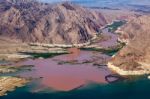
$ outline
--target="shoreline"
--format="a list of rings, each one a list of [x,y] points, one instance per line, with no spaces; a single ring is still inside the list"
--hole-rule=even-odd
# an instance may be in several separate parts
[[[138,76],[148,74],[150,74],[150,70],[142,69],[144,70],[125,70],[120,68],[120,67],[113,65],[113,63],[112,62],[108,62],[108,64],[107,62],[108,68],[122,76]],[[126,44],[125,45],[125,46],[129,44],[129,40],[128,39],[124,39],[118,38],[118,41]],[[124,30],[123,32],[120,27],[115,31],[115,33],[120,34],[124,34]],[[116,56],[115,55],[113,56],[112,57],[112,58]]]
[[[93,35],[93,37],[91,39],[84,43],[74,44],[54,44],[40,43],[28,43],[28,45],[33,46],[39,46],[44,47],[55,48],[59,47],[57,48],[64,48],[77,47],[79,48],[91,45],[91,41],[96,39],[97,37],[96,33],[93,33],[96,35]]]
[[[0,77],[0,97],[6,95],[7,95],[8,92],[12,92],[13,91],[17,88],[19,87],[23,87],[27,82],[28,84],[28,80],[27,80],[24,78],[15,77],[7,76],[3,76],[5,77]]]
[[[138,70],[140,71],[134,70],[136,71],[132,70],[134,71],[130,70],[124,70],[114,65],[110,62],[107,63],[109,64],[107,64],[109,69],[110,69],[119,74],[119,75],[126,76],[132,76],[141,75],[150,74],[150,71],[146,70]]]

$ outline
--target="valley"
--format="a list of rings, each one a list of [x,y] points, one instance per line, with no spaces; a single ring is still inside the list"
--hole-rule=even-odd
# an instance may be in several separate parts
[[[114,76],[113,77],[114,73],[110,71],[107,67],[107,63],[110,59],[112,55],[116,53],[119,49],[123,47],[123,45],[122,44],[118,42],[118,38],[116,34],[111,33],[107,27],[102,30],[102,34],[101,34],[91,41],[90,44],[82,46],[53,46],[46,44],[48,45],[25,45],[29,47],[27,47],[23,49],[18,49],[17,51],[11,50],[9,51],[11,56],[13,52],[14,53],[12,59],[9,55],[9,59],[8,57],[8,53],[6,53],[7,58],[3,58],[3,60],[11,62],[8,64],[7,63],[1,66],[1,70],[5,78],[5,74],[7,73],[7,75],[14,77],[18,76],[26,79],[31,78],[31,82],[34,83],[35,78],[40,80],[39,84],[35,87],[34,92],[39,92],[46,89],[45,88],[44,86],[50,87],[48,88],[51,89],[59,91],[69,91],[77,88],[81,86],[87,86],[85,85],[91,82],[92,82],[104,84],[115,82],[115,80],[124,79],[118,75]],[[51,75],[56,75],[55,80],[49,81],[49,79],[53,79],[53,76],[49,76]],[[61,76],[62,81],[59,80],[60,74],[62,77]],[[87,75],[85,72],[89,72],[91,74]],[[76,75],[83,75],[83,77],[79,77]],[[100,74],[102,79],[98,79]],[[38,86],[43,86],[39,90]],[[69,71],[66,75],[65,71]],[[73,75],[70,79],[69,75]],[[27,70],[24,66],[28,67]],[[20,57],[16,56],[20,54]],[[22,67],[22,73],[21,71],[20,73],[21,69]],[[54,72],[52,71],[58,71],[56,72],[52,73]],[[19,69],[19,72],[16,70]],[[6,66],[9,65],[10,63],[10,66]],[[13,48],[15,48],[14,45]],[[34,67],[29,67],[32,66]],[[62,69],[63,71],[60,70]]]
[[[150,38],[149,27],[150,24],[148,20],[150,19],[149,12],[149,5],[139,5],[134,1],[127,3],[128,0],[121,1],[119,0],[116,3],[111,0],[102,1],[98,1],[94,5],[92,0],[88,2],[75,0],[69,2],[51,1],[53,2],[30,0],[1,0],[0,3],[0,66],[0,98],[7,99],[17,99],[21,97],[26,98],[32,98],[41,99],[44,97],[54,99],[79,99],[83,98],[92,99],[96,99],[100,97],[104,97],[104,99],[120,99],[120,95],[124,96],[123,99],[126,99],[136,97],[136,99],[142,99],[138,94],[142,88],[147,89],[140,94],[150,97],[147,93],[149,90],[145,86],[150,83],[149,79],[150,69],[149,65],[150,63],[150,53],[149,36]],[[124,93],[129,94],[130,90],[133,94],[129,96]],[[144,0],[142,4],[149,1]],[[142,87],[138,86],[142,85]]]

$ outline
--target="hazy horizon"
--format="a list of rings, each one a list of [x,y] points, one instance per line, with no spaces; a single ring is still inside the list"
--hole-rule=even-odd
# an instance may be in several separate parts
[[[117,6],[130,5],[128,4],[132,5],[130,4],[137,5],[150,5],[150,0],[39,0],[41,1],[50,3],[54,3],[68,1],[78,4],[86,6],[88,6],[92,7],[90,6],[95,7],[100,7],[107,6],[105,7],[112,6],[114,7]]]

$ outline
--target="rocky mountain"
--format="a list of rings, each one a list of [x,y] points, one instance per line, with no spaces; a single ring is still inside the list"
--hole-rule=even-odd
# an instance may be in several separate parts
[[[119,33],[120,31],[121,35],[120,39],[123,41],[127,42],[127,44],[111,61],[111,62],[114,66],[118,67],[123,70],[132,71],[127,73],[132,74],[137,74],[142,73],[140,74],[150,73],[150,31],[150,16],[141,16],[137,18],[136,18],[133,20],[127,23],[127,24],[120,28]],[[140,72],[131,72],[133,71],[142,71]]]
[[[99,33],[100,28],[106,24],[107,23],[105,19],[101,13],[97,11],[94,11],[90,9],[84,8],[80,6],[65,2],[66,3],[56,4],[50,4],[37,2],[36,0],[0,0],[0,38],[4,38],[13,40],[21,42],[36,42],[40,43],[61,44],[73,44],[84,43],[91,39],[96,33]]]

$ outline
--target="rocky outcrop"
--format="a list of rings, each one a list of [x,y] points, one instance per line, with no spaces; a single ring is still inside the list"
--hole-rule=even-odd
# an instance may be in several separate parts
[[[119,38],[123,41],[127,41],[128,42],[126,46],[113,57],[111,61],[110,60],[111,65],[109,64],[108,63],[109,67],[110,68],[116,71],[120,74],[124,74],[124,73],[122,72],[126,72],[126,73],[125,74],[132,75],[146,74],[150,73],[150,39],[150,30],[149,25],[150,27],[150,22],[147,20],[150,20],[150,16],[141,16],[127,23],[127,24],[120,28],[121,37]],[[118,68],[120,69],[122,70],[118,70]],[[127,72],[125,71],[129,71],[131,72]],[[115,66],[116,68],[113,67]]]
[[[25,85],[28,81],[27,80],[23,78],[13,77],[5,76],[7,77],[0,77],[0,96],[7,95],[7,92],[15,90],[16,87],[21,87]]]
[[[60,44],[75,44],[84,43],[88,41],[97,33],[99,33],[99,29],[107,23],[105,19],[101,13],[97,11],[93,11],[93,10],[81,7],[80,6],[69,3],[55,4],[54,5],[50,4],[40,3],[35,0],[1,0],[0,5],[0,33],[0,37],[3,37],[11,39],[15,41],[30,43],[37,43]]]
[[[116,72],[121,75],[123,76],[127,76],[131,75],[129,76],[135,75],[139,75],[150,74],[150,71],[145,69],[141,70],[124,70],[124,69],[119,67],[115,65],[112,64],[114,63],[109,62],[108,64],[108,68],[109,68],[115,72]]]

